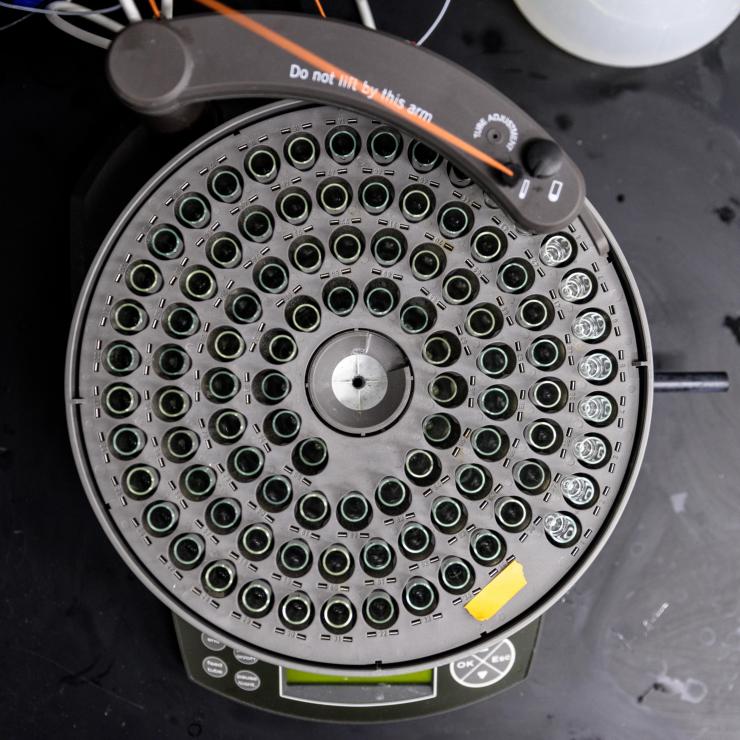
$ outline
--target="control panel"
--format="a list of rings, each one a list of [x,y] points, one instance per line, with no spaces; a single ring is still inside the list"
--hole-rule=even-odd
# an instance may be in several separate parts
[[[440,667],[378,677],[344,676],[303,671],[268,663],[240,650],[230,648],[218,639],[195,628],[177,616],[173,615],[178,640],[188,676],[197,684],[238,702],[277,713],[308,719],[361,723],[391,721],[445,712],[493,696],[523,680],[528,673],[541,621],[535,621],[511,637]]]

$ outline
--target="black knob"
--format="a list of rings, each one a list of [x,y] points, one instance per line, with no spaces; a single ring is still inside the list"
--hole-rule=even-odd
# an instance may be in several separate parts
[[[523,164],[528,173],[534,177],[539,178],[545,178],[553,176],[559,171],[563,163],[563,153],[561,149],[555,142],[544,139],[533,139],[526,144],[523,153]]]

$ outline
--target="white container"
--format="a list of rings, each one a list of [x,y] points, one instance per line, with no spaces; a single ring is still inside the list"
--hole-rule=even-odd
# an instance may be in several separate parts
[[[736,18],[740,12],[740,0],[514,0],[520,11],[537,30],[555,45],[576,56],[592,62],[619,67],[633,67],[650,66],[675,60],[699,49],[721,34]]]

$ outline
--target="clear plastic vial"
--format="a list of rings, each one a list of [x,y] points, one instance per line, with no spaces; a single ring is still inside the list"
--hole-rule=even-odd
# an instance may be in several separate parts
[[[597,436],[587,435],[581,437],[575,441],[573,448],[574,455],[580,461],[588,465],[598,465],[604,462],[608,453],[607,444]]]
[[[593,279],[585,272],[577,271],[569,274],[561,281],[559,289],[560,296],[565,300],[569,302],[577,302],[587,299],[591,294],[593,290]]]
[[[601,352],[592,352],[579,360],[577,368],[580,376],[590,382],[602,382],[608,379],[613,373],[614,369],[613,360],[608,354]]]
[[[608,328],[606,319],[600,312],[594,311],[587,311],[580,314],[574,321],[571,328],[574,335],[577,339],[584,341],[597,341],[605,336]]]
[[[567,262],[571,259],[573,252],[572,242],[564,235],[558,233],[547,238],[539,250],[539,259],[545,265],[551,267],[557,267]]]
[[[547,515],[544,519],[544,529],[549,538],[558,545],[567,545],[575,541],[578,535],[578,525],[575,519],[566,513],[554,512]]]
[[[570,503],[576,506],[587,506],[591,504],[596,494],[596,488],[593,482],[587,477],[580,475],[570,475],[563,478],[560,482],[560,487],[563,497]]]
[[[607,396],[600,394],[592,394],[581,399],[578,404],[578,413],[585,421],[597,424],[602,424],[608,421],[613,414],[614,408],[612,400]]]

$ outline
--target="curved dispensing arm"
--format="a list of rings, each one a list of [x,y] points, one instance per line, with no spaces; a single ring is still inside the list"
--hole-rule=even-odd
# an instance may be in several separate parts
[[[526,230],[545,232],[566,226],[581,211],[585,195],[584,179],[574,163],[537,123],[490,85],[448,60],[400,39],[354,25],[293,14],[230,14],[226,16],[214,14],[182,17],[172,21],[134,23],[117,36],[108,55],[108,75],[114,91],[130,107],[143,114],[176,122],[194,105],[213,99],[248,97],[284,97],[337,105],[395,125],[432,145],[465,170],[508,211],[514,220]]]

